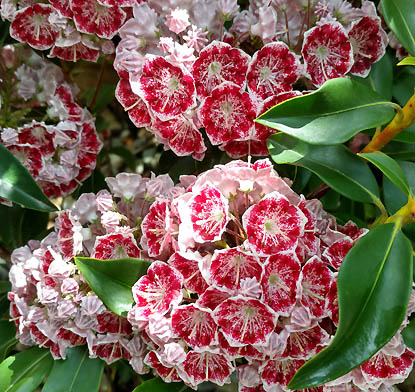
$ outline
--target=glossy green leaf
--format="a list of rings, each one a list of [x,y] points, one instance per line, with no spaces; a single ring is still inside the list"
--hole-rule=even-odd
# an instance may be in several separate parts
[[[415,65],[415,57],[407,57],[405,58],[398,63],[397,66],[410,65]]]
[[[301,389],[316,386],[338,378],[366,361],[372,356],[392,338],[400,326],[405,316],[412,285],[413,259],[411,243],[402,233],[398,226],[391,223],[375,227],[359,240],[357,244],[350,250],[343,262],[338,275],[339,324],[335,335],[329,346],[321,351],[299,369],[289,384],[289,389]]]
[[[397,142],[394,142],[396,141],[390,143],[382,150],[386,153],[393,158],[397,160],[415,161],[415,143],[413,144]]]
[[[11,348],[17,343],[16,334],[16,327],[14,323],[6,320],[0,320],[0,362],[2,362]]]
[[[351,77],[355,79],[359,82],[365,84],[370,87],[386,100],[390,101],[392,98],[393,76],[393,62],[392,55],[386,52],[384,56],[376,63],[372,64],[370,72],[365,78],[355,76]]]
[[[366,163],[342,145],[330,146],[316,146],[308,144],[284,134],[277,134],[268,138],[268,149],[273,160],[277,163],[289,163],[299,165],[305,167],[317,175],[322,181],[341,194],[356,201],[380,204],[379,197],[379,190],[374,176]]]
[[[49,221],[49,213],[27,209],[15,204],[11,207],[0,205],[0,221],[4,223],[0,227],[0,242],[9,250],[22,246],[32,239],[40,239],[44,237],[42,235],[47,228],[47,225]]]
[[[133,392],[183,392],[189,389],[185,384],[181,383],[166,383],[161,379],[157,377],[149,380],[145,381],[134,389]]]
[[[400,105],[404,106],[413,94],[414,92],[415,67],[403,67],[398,69],[394,76],[392,93],[393,91],[393,96]]]
[[[48,375],[53,364],[53,359],[48,349],[42,349],[35,347],[7,358],[0,364],[0,391],[5,392],[32,392],[40,385],[44,378],[44,377]]]
[[[109,309],[120,316],[125,317],[134,304],[132,293],[132,287],[141,276],[145,275],[148,268],[151,263],[146,260],[142,260],[135,258],[128,258],[109,260],[100,260],[91,258],[79,257],[75,257],[76,264],[89,285],[95,293]]]
[[[357,154],[370,162],[383,172],[388,179],[403,192],[408,195],[412,193],[405,175],[403,171],[395,160],[391,158],[387,155],[379,151],[378,152]]]
[[[11,290],[11,283],[8,281],[0,281],[0,294],[2,293],[6,293]]]
[[[52,203],[49,200],[44,194],[25,167],[21,163],[10,151],[1,144],[0,145],[0,197],[11,201],[31,209],[49,212],[57,210],[56,206]]]
[[[384,19],[388,26],[396,36],[405,49],[413,56],[415,56],[415,0],[380,0]]]
[[[414,350],[415,350],[415,321],[411,320],[407,326],[401,332],[405,345]]]
[[[79,346],[66,349],[67,358],[64,360],[58,360],[54,361],[53,367],[41,392],[98,392],[104,368],[104,361],[98,358],[90,359],[87,346]]]
[[[343,143],[362,130],[373,128],[390,122],[394,116],[395,112],[391,103],[385,100],[370,87],[355,80],[343,78],[330,79],[319,89],[312,93],[290,99],[279,104],[258,117],[257,122],[290,135],[311,144],[328,145]]]

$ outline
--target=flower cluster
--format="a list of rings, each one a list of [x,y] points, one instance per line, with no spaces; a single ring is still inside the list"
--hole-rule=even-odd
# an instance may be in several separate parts
[[[387,38],[372,2],[364,1],[361,8],[353,8],[349,2],[312,1],[310,11],[299,1],[250,1],[249,8],[242,11],[235,0],[203,1],[171,0],[167,1],[149,0],[133,6],[133,16],[118,30],[121,40],[117,46],[114,66],[121,78],[115,94],[136,127],[145,127],[155,134],[159,141],[179,156],[191,155],[196,159],[203,159],[206,148],[202,128],[212,145],[216,145],[234,158],[250,155],[267,155],[266,139],[273,131],[252,122],[256,117],[276,104],[302,94],[293,87],[301,87],[299,79],[303,77],[305,87],[322,85],[326,80],[350,74],[367,77],[372,64],[384,56]],[[225,28],[230,20],[231,28]],[[310,27],[311,18],[315,25]]]
[[[126,358],[137,372],[142,373],[150,369],[167,382],[183,381],[193,388],[206,380],[221,385],[229,382],[231,374],[236,371],[240,391],[283,391],[297,369],[332,340],[338,321],[337,290],[337,272],[346,254],[366,231],[349,222],[341,226],[323,210],[319,200],[307,200],[293,191],[286,180],[279,177],[268,160],[260,160],[253,164],[237,161],[218,166],[198,176],[182,176],[176,187],[167,175],[149,178],[124,173],[106,180],[111,192],[104,190],[96,194],[83,194],[71,210],[60,212],[53,232],[41,242],[34,242],[13,252],[10,274],[13,289],[9,294],[12,316],[18,327],[18,336],[23,343],[49,347],[55,358],[64,357],[66,347],[88,343],[90,357],[99,357],[110,363],[119,358]],[[152,262],[145,275],[139,278],[132,289],[135,304],[125,320],[110,312],[89,288],[73,261],[75,255],[106,259],[125,257],[141,257]],[[348,374],[312,391],[392,391],[391,386],[403,380],[411,370],[415,354],[405,346],[399,333],[371,359]],[[407,315],[415,311],[413,297]]]
[[[89,111],[75,102],[76,87],[65,82],[62,70],[57,66],[43,59],[30,50],[24,63],[17,67],[14,73],[16,84],[6,99],[13,103],[20,102],[23,111],[28,110],[32,113],[42,113],[43,117],[20,126],[16,125],[0,127],[0,142],[19,158],[48,197],[57,197],[72,193],[90,174],[96,164],[96,158],[102,146],[95,129],[94,120]],[[16,66],[12,60],[9,65],[11,69]]]
[[[110,54],[114,52],[114,45],[111,40],[125,21],[127,14],[122,7],[129,6],[136,2],[132,0],[117,1],[99,0],[52,0],[44,2],[28,1],[0,0],[0,14],[2,18],[11,21],[10,34],[14,39],[28,44],[32,47],[39,50],[50,50],[50,56],[59,58],[68,61],[76,61],[80,59],[88,61],[96,61],[100,54]]]

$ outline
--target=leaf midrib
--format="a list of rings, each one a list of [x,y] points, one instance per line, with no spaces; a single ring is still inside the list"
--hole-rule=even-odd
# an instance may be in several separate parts
[[[46,357],[51,354],[49,353],[51,352],[47,351],[42,355],[40,356],[33,362],[27,367],[26,367],[25,371],[18,376],[17,377],[14,382],[15,383],[10,384],[8,388],[4,391],[6,392],[10,391],[11,387],[12,388],[22,379],[40,362]]]
[[[347,176],[342,172],[335,168],[326,164],[316,161],[310,158],[300,154],[294,150],[290,149],[290,151],[293,151],[298,156],[302,159],[309,160],[311,163],[316,164],[322,166],[327,169],[331,170],[338,174],[339,174],[348,179],[352,182],[357,185],[363,190],[370,195],[375,203],[379,200],[379,198],[369,190],[362,185],[358,182],[357,182],[352,178]],[[309,170],[313,172],[317,175],[320,176],[320,174],[313,170],[309,169]],[[302,163],[298,163],[299,166]]]
[[[86,354],[87,354],[87,350],[84,350],[83,356],[82,357],[77,368],[75,373],[71,384],[68,390],[68,392],[71,392],[74,384],[79,373],[82,365],[85,360]]]
[[[382,105],[393,105],[393,103],[391,102],[385,101],[381,101],[379,102],[357,106],[350,108],[344,109],[326,113],[322,113],[306,115],[301,115],[295,114],[295,116],[285,117],[286,118],[306,118],[310,117],[314,118],[325,117],[337,114],[360,109],[373,106]],[[261,120],[261,118],[258,118],[260,119],[254,121],[261,123],[259,122],[263,121],[266,122],[272,122],[269,120]],[[298,129],[302,129],[300,128],[295,128]]]
[[[415,39],[412,34],[411,30],[408,25],[405,18],[404,17],[399,8],[395,3],[396,2],[392,1],[392,6],[396,9],[400,16],[411,40],[413,45],[412,50],[415,50]],[[415,54],[415,53],[411,53],[411,54]]]

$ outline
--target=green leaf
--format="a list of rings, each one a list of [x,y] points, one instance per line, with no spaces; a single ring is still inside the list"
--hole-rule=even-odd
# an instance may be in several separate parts
[[[42,349],[35,347],[7,358],[0,364],[0,391],[5,392],[32,392],[40,385],[44,378],[49,373],[53,363],[53,359],[48,349]]]
[[[101,84],[95,104],[93,108],[93,112],[99,112],[106,108],[114,99],[116,86],[115,84]],[[89,89],[87,96],[87,106],[91,105],[96,89]]]
[[[329,346],[321,351],[313,358],[304,364],[295,375],[288,386],[291,389],[301,389],[317,386],[340,377],[369,359],[394,336],[405,316],[411,290],[413,266],[412,246],[410,242],[402,233],[398,226],[390,223],[376,227],[360,239],[347,255],[343,262],[339,272],[338,279],[339,323],[335,336]]]
[[[0,281],[0,294],[2,293],[6,293],[11,290],[11,283],[8,281]]]
[[[414,93],[415,67],[405,67],[403,68],[399,68],[394,76],[393,85],[393,96],[400,105],[403,106],[405,105],[413,94]]]
[[[95,293],[109,309],[120,316],[125,317],[134,304],[132,293],[132,287],[141,276],[145,275],[148,268],[151,263],[146,260],[142,260],[135,258],[128,258],[109,260],[100,260],[91,258],[79,257],[75,257],[76,264],[89,285]]]
[[[67,358],[64,360],[58,360],[54,361],[53,367],[41,392],[98,392],[104,368],[104,362],[98,358],[90,359],[88,349],[85,345],[66,349]]]
[[[361,83],[365,84],[370,87],[386,100],[390,101],[392,98],[393,76],[393,65],[391,55],[387,52],[377,63],[372,64],[370,72],[368,76],[364,78],[353,76],[352,78],[356,80]]]
[[[415,143],[413,144],[397,142],[394,141],[390,143],[382,150],[386,153],[391,157],[398,160],[406,160],[410,161],[410,160],[414,161],[415,159]]]
[[[40,239],[44,237],[39,238],[47,228],[49,217],[49,213],[23,208],[15,204],[11,207],[0,205],[0,221],[4,223],[0,227],[0,240],[6,248],[10,250],[22,246],[32,239]]]
[[[388,26],[396,36],[405,49],[413,56],[415,56],[415,0],[380,0],[383,16]]]
[[[411,320],[409,324],[403,329],[401,333],[404,341],[405,345],[414,350],[415,348],[415,321]]]
[[[185,384],[181,383],[166,383],[161,379],[157,377],[149,380],[145,381],[134,389],[133,392],[184,392],[189,388]]]
[[[415,65],[415,57],[407,57],[405,58],[398,63],[397,66],[408,65]]]
[[[388,179],[403,192],[408,195],[412,193],[405,175],[403,171],[395,160],[391,158],[387,155],[379,151],[378,152],[368,153],[361,153],[356,155],[363,157],[374,165],[385,174]]]
[[[343,78],[330,79],[319,89],[312,93],[290,99],[281,103],[264,113],[255,121],[290,135],[311,144],[328,145],[343,143],[362,130],[373,128],[390,122],[394,116],[395,112],[391,102],[387,102],[371,88],[355,80]]]
[[[6,320],[1,320],[0,323],[0,362],[2,362],[11,348],[17,343],[16,334],[16,328],[15,324]]]
[[[299,165],[305,167],[317,175],[322,181],[341,194],[353,200],[363,202],[379,204],[379,190],[374,176],[365,162],[360,159],[343,145],[331,146],[315,146],[303,142],[284,134],[271,135],[268,139],[268,149],[273,160],[277,163],[289,163]]]
[[[56,206],[50,202],[48,198],[44,194],[25,167],[21,163],[7,148],[0,144],[0,197],[11,201],[31,209],[49,212],[57,210]]]

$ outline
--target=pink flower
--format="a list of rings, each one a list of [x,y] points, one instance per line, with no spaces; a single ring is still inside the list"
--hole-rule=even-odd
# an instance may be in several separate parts
[[[179,34],[185,30],[190,24],[188,11],[185,9],[181,8],[177,8],[173,10],[172,9],[170,13],[166,18],[166,24],[169,29],[176,34]]]

